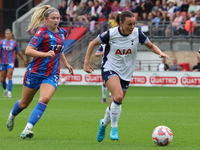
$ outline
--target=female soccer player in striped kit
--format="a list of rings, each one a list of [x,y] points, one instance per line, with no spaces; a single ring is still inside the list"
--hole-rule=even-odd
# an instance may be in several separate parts
[[[65,39],[67,35],[67,31],[57,26],[59,25],[60,19],[60,15],[58,10],[48,5],[43,5],[43,6],[36,8],[34,13],[32,16],[31,21],[29,25],[28,30],[36,29],[38,27],[43,26],[39,28],[29,43],[24,53],[34,58],[29,64],[26,71],[24,76],[23,85],[22,98],[14,104],[14,106],[9,115],[7,123],[7,127],[10,132],[14,126],[14,120],[17,115],[24,109],[28,107],[39,88],[40,92],[39,100],[35,108],[34,108],[24,129],[20,136],[23,139],[27,138],[31,138],[35,135],[31,130],[36,123],[40,119],[46,108],[48,103],[56,90],[59,78],[60,70],[60,59],[65,67],[69,69],[70,74],[73,75],[73,69],[68,63],[64,55],[63,51]]]
[[[14,69],[15,56],[15,52],[16,52],[17,56],[18,54],[23,61],[24,63],[25,68],[27,65],[27,63],[24,58],[22,54],[16,41],[11,38],[13,38],[12,33],[13,32],[9,29],[6,29],[5,32],[5,39],[1,40],[0,43],[0,64],[1,82],[2,86],[4,90],[3,96],[6,97],[12,97],[12,89],[13,85],[12,81],[12,77]],[[8,78],[8,85],[6,82],[6,78]]]
[[[100,142],[104,139],[107,125],[111,122],[110,140],[119,140],[118,133],[118,122],[120,117],[121,111],[121,105],[129,86],[129,82],[131,81],[135,65],[138,44],[140,43],[145,45],[149,49],[153,52],[157,54],[161,57],[170,57],[162,52],[157,46],[152,43],[144,33],[135,27],[136,20],[133,13],[129,11],[123,11],[119,17],[120,23],[118,27],[112,28],[107,31],[100,34],[92,41],[90,43],[86,52],[84,64],[84,71],[88,73],[92,73],[93,69],[90,65],[90,58],[93,51],[96,46],[102,44],[106,44],[104,55],[102,59],[101,73],[104,82],[106,86],[111,93],[112,100],[110,104],[107,108],[103,119],[100,120],[100,125],[97,134],[96,139]]]

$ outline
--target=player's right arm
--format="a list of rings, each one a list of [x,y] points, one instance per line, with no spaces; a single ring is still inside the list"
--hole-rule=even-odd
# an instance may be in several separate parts
[[[33,47],[30,45],[29,45],[26,47],[25,54],[32,57],[54,57],[55,55],[54,51],[42,52],[38,51]]]
[[[91,41],[87,49],[85,57],[83,70],[88,73],[90,73],[94,70],[90,65],[90,59],[93,51],[95,47],[96,46],[101,44],[98,40],[98,38],[96,38],[92,41]]]
[[[54,51],[50,50],[47,52],[38,51],[37,49],[42,42],[43,44],[44,36],[44,31],[42,31],[46,29],[40,28],[35,34],[32,38],[28,44],[28,45],[25,50],[25,54],[30,56],[33,57],[54,57],[55,55]]]
[[[109,37],[110,33],[109,31],[110,30],[106,31],[100,34],[92,41],[90,43],[86,52],[84,64],[83,70],[88,73],[90,73],[94,70],[93,69],[90,65],[91,64],[89,64],[92,53],[95,47],[101,44],[105,44],[108,43],[110,36]]]

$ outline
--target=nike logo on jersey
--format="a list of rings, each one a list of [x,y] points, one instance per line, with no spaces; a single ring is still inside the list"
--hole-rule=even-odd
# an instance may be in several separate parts
[[[125,55],[132,54],[132,50],[131,49],[125,50],[127,49],[119,50],[121,49],[117,49],[115,53],[117,55]]]

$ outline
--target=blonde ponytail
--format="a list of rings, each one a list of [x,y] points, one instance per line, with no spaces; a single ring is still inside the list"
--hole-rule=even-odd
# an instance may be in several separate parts
[[[52,12],[50,11],[54,11],[58,12],[58,10],[56,8],[52,7],[49,5],[43,5],[43,6],[36,8],[32,8],[36,10],[35,11],[32,16],[31,19],[31,20],[28,27],[27,31],[29,31],[35,29],[44,25],[45,24],[44,19],[44,17],[48,17],[48,14]]]

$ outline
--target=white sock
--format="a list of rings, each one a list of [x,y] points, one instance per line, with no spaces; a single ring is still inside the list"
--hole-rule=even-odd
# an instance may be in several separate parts
[[[110,112],[109,105],[106,109],[103,122],[103,126],[106,127],[110,122]]]
[[[105,85],[102,85],[102,98],[106,98],[107,88]]]
[[[108,96],[111,97],[111,93],[110,91]]]
[[[25,130],[31,130],[33,127],[33,125],[29,123],[28,122],[25,128]]]
[[[111,124],[111,128],[115,128],[118,127],[118,123],[120,116],[122,108],[121,109],[121,104],[117,104],[113,101],[111,104],[110,109],[110,116]]]
[[[10,111],[9,118],[13,118],[12,119],[16,117],[12,115],[12,111],[11,113]]]

